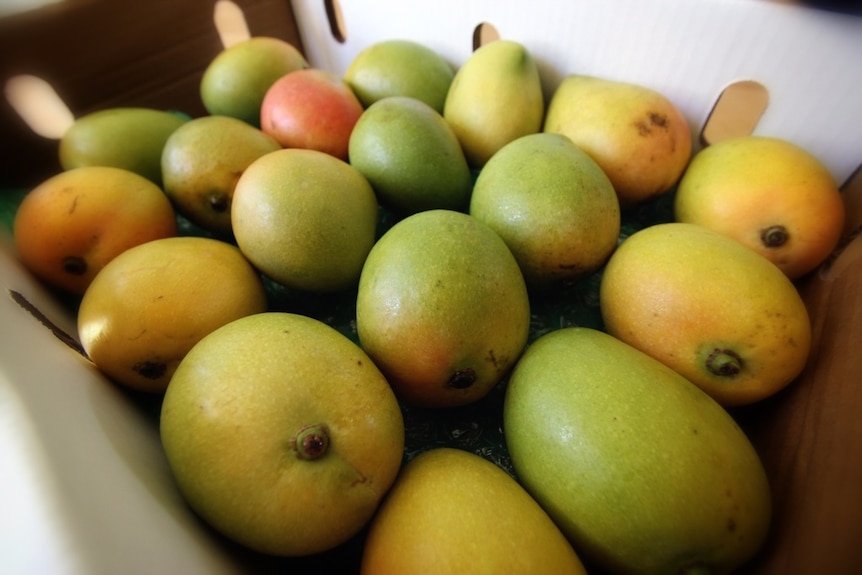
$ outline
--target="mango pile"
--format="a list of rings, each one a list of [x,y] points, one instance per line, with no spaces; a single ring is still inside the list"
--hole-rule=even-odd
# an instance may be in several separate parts
[[[113,383],[157,398],[162,443],[178,488],[194,513],[227,537],[259,553],[286,559],[344,555],[355,572],[730,574],[762,549],[773,516],[769,482],[756,451],[734,419],[734,409],[766,399],[795,382],[812,352],[812,321],[794,283],[817,268],[837,246],[845,212],[838,187],[820,160],[792,143],[766,135],[741,135],[698,149],[692,127],[674,102],[650,87],[568,71],[549,94],[528,48],[513,39],[493,40],[454,64],[423,44],[399,39],[377,43],[360,52],[342,76],[312,67],[295,47],[273,38],[251,38],[223,50],[205,71],[200,88],[207,116],[140,108],[106,109],[78,119],[59,144],[62,171],[27,193],[15,217],[14,237],[22,263],[47,285],[77,298],[78,337],[91,362]]]

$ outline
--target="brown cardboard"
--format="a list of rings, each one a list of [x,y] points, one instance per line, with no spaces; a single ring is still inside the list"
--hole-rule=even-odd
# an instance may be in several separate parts
[[[0,19],[0,77],[3,81],[16,74],[34,74],[50,82],[76,116],[111,106],[140,106],[176,110],[195,116],[204,113],[198,90],[200,78],[207,64],[222,48],[216,29],[212,22],[213,0],[66,0],[46,7]],[[0,101],[0,188],[29,187],[58,169],[57,142],[33,134],[3,97]],[[237,0],[254,35],[279,37],[300,47],[299,30],[292,14],[289,0]]]
[[[814,319],[815,345],[810,363],[799,379],[782,393],[747,413],[743,425],[760,453],[772,484],[775,508],[772,532],[765,548],[745,572],[761,575],[835,573],[856,573],[862,560],[859,543],[862,539],[862,417],[862,388],[859,384],[862,365],[859,349],[862,331],[862,237],[847,246],[834,265],[843,267],[840,273],[812,276],[800,287]]]
[[[856,222],[837,252],[821,269],[804,279],[799,286],[812,318],[814,344],[809,365],[793,384],[771,400],[755,406],[742,416],[741,421],[760,454],[771,480],[775,503],[774,526],[766,546],[745,572],[761,575],[837,573],[857,572],[862,562],[862,463],[862,358],[859,345],[862,340],[862,238],[859,234],[861,220],[862,178],[858,172],[843,191],[848,209],[848,222]]]

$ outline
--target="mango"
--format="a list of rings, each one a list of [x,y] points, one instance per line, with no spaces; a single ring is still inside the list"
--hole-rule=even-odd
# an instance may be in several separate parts
[[[503,420],[506,442],[517,478],[557,523],[583,559],[613,573],[650,575],[669,574],[699,575],[729,573],[753,556],[763,543],[769,528],[772,508],[769,483],[758,454],[729,413],[696,386],[661,363],[609,334],[592,328],[572,327],[550,332],[534,341],[514,368],[505,394]]]
[[[500,149],[487,163],[478,175],[470,201],[469,213],[487,224],[501,236],[514,254],[529,285],[534,288],[570,282],[598,270],[616,247],[621,225],[619,203],[611,182],[595,161],[568,138],[558,134],[538,133],[521,137]]]
[[[602,318],[608,332],[673,368],[725,406],[750,404],[769,397],[790,384],[805,366],[811,349],[811,322],[804,302],[795,286],[779,268],[763,256],[724,234],[695,224],[674,222],[656,225],[640,230],[623,241],[608,261],[602,276],[599,293]]]
[[[473,403],[485,396],[507,374],[526,344],[530,322],[530,305],[525,282],[516,261],[504,242],[491,228],[469,215],[451,210],[427,210],[404,218],[388,230],[372,248],[361,271],[356,302],[356,326],[360,344],[385,375],[400,399],[408,404],[425,407],[448,407]]]
[[[191,120],[176,130],[166,141],[161,158],[164,191],[178,211],[190,220],[204,229],[228,238],[232,235],[231,208],[234,191],[238,180],[247,167],[255,160],[268,153],[282,149],[278,142],[257,128],[231,116],[205,116]]]
[[[173,112],[141,107],[118,107],[96,111],[78,118],[60,139],[58,152],[61,166],[64,170],[87,166],[102,166],[122,168],[137,173],[158,185],[162,185],[161,157],[164,146],[169,136],[190,118]]]
[[[384,97],[393,96],[403,96],[418,99],[442,114],[447,94],[455,73],[453,66],[433,49],[419,42],[403,39],[390,39],[374,43],[361,50],[350,63],[344,74],[344,79],[355,93],[365,108]]]
[[[378,203],[371,185],[354,167],[330,154],[314,150],[291,148],[265,154],[250,164],[237,181],[231,206],[231,222],[235,240],[241,251],[257,269],[273,280],[292,289],[314,293],[330,293],[355,288],[365,260],[375,241],[378,218]]]
[[[188,352],[171,379],[161,407],[160,437],[173,476],[184,498],[200,517],[225,536],[260,553],[295,556],[312,554],[336,547],[357,533],[370,519],[401,467],[405,427],[397,401],[382,375],[353,341],[323,322],[298,314],[269,312],[236,319],[209,334]]]
[[[77,331],[82,347],[97,368],[119,385],[136,390],[158,394],[164,393],[174,372],[183,358],[195,344],[212,331],[238,318],[263,312],[267,306],[266,291],[259,275],[234,245],[215,239],[193,236],[181,236],[151,240],[128,249],[104,265],[84,293],[77,313]]]
[[[596,160],[612,181],[623,207],[633,206],[670,191],[680,178],[691,156],[692,133],[687,121],[679,108],[662,93],[643,85],[572,73],[563,79],[551,96],[543,126],[544,131],[564,134]]]
[[[130,248],[157,239],[175,236],[179,233],[176,212],[162,190],[153,182],[133,172],[115,167],[87,166],[63,171],[46,179],[26,194],[15,213],[13,229],[16,250],[21,261],[35,276],[54,287],[80,296],[107,263]]]
[[[506,144],[522,136],[540,131],[545,110],[543,90],[537,64],[525,46],[520,43],[509,40],[496,40],[477,48],[457,70],[450,86],[444,106],[443,116],[450,123],[464,150],[465,156],[472,167],[481,168],[494,153]]]
[[[513,478],[493,463],[474,453],[451,448],[433,448],[416,456],[405,465],[372,521],[364,547],[361,568],[362,575],[381,575],[401,573],[433,573],[437,575],[528,575],[546,573],[558,575],[585,575],[584,567],[568,541],[547,514]]]
[[[260,127],[261,106],[266,92],[279,78],[292,71],[309,67],[308,62],[298,48],[279,38],[263,36],[255,36],[231,45],[216,55],[207,66],[202,76],[199,88],[202,102],[209,115],[225,115],[239,119],[256,127]]]
[[[838,244],[844,228],[845,205],[837,183],[825,165],[809,151],[792,142],[774,137],[747,135],[719,141],[701,150],[693,157],[674,194],[674,216],[677,221],[697,224],[719,231],[736,239],[773,262],[793,280],[810,272],[826,260]]]
[[[349,139],[349,156],[351,165],[366,177],[374,189],[380,203],[404,215],[435,208],[444,209],[467,210],[473,182],[471,172],[458,140],[450,126],[436,110],[422,101],[407,96],[390,96],[377,101],[367,108],[354,127]]]

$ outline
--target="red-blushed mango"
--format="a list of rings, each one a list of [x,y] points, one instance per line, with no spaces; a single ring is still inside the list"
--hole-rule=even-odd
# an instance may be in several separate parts
[[[790,384],[805,366],[811,349],[811,324],[806,307],[797,289],[781,270],[764,257],[728,236],[698,225],[678,222],[654,225],[643,229],[623,240],[606,265],[601,280],[599,297],[602,317],[608,332],[673,368],[724,405],[748,404],[764,399]]]
[[[86,166],[61,172],[40,183],[24,197],[16,213],[13,226],[16,249],[23,264],[38,278],[51,286],[76,295],[82,295],[97,273],[110,261],[131,247],[156,239],[175,236],[178,232],[176,214],[169,200],[157,185],[140,175],[120,167]]]
[[[261,104],[260,125],[262,131],[276,139],[282,147],[308,149],[324,152],[342,160],[347,161],[350,135],[364,108],[348,85],[332,73],[321,69],[307,68],[289,73],[278,79],[267,91]]]
[[[821,161],[802,147],[783,139],[761,136],[740,136],[715,143],[697,153],[684,173],[674,197],[674,214],[677,221],[698,224],[728,235],[761,254],[774,263],[791,279],[796,279],[811,271],[825,260],[838,244],[844,226],[845,206],[835,179]]]
[[[482,398],[507,374],[526,344],[530,323],[530,306],[525,282],[516,261],[504,242],[491,228],[467,214],[449,210],[428,210],[411,215],[395,224],[374,245],[361,272],[356,303],[356,328],[361,345],[386,376],[396,393],[405,403],[426,407],[444,407],[470,404]]]

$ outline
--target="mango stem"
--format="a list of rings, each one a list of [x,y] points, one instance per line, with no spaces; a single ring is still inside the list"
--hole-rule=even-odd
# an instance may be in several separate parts
[[[327,452],[329,444],[329,436],[327,427],[323,424],[315,424],[304,427],[298,431],[294,439],[294,448],[299,458],[305,460],[314,460],[320,458]]]
[[[761,241],[765,247],[772,248],[776,248],[785,244],[789,238],[789,234],[786,228],[781,225],[773,225],[762,230],[760,235]]]
[[[63,260],[63,269],[66,273],[77,276],[84,275],[87,271],[88,266],[86,260],[79,256],[66,256]]]
[[[705,363],[707,370],[711,373],[718,376],[723,377],[733,378],[741,372],[743,366],[743,362],[740,356],[732,350],[715,348],[708,356]]]

